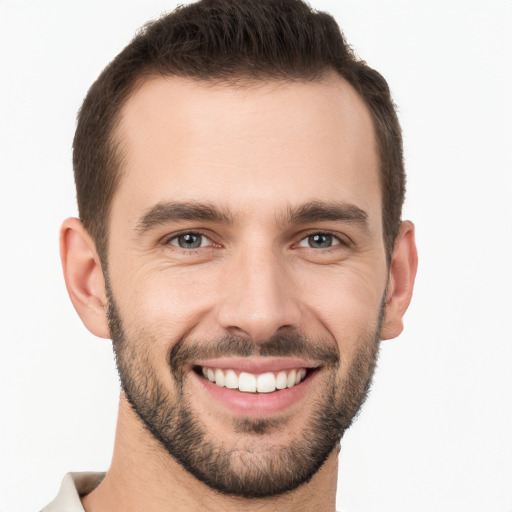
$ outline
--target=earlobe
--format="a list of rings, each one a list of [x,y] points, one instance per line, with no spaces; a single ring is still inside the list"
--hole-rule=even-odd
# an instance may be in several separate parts
[[[60,233],[60,252],[66,286],[72,302],[82,321],[89,331],[98,336],[104,338],[110,338],[107,319],[107,303],[104,280],[100,262],[93,239],[86,230],[80,220],[75,218],[69,218],[63,222]]]
[[[396,337],[403,331],[403,317],[411,301],[418,262],[417,250],[415,241],[414,230],[414,225],[409,221],[404,221],[401,225],[395,244],[392,256],[385,308],[385,314],[381,332],[381,339],[391,339]]]

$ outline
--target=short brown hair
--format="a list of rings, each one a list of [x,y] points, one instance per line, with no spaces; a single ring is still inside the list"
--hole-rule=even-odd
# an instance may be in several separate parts
[[[383,234],[386,251],[389,260],[400,225],[405,186],[401,130],[387,83],[383,77],[356,56],[347,44],[334,18],[326,13],[315,11],[300,0],[203,0],[179,8],[144,27],[129,44],[104,70],[89,90],[79,113],[73,148],[73,161],[80,219],[94,239],[102,262],[106,264],[110,204],[121,175],[122,156],[115,137],[115,130],[121,109],[136,85],[149,76],[175,76],[237,84],[240,80],[259,81],[273,79],[293,81],[319,81],[329,70],[334,70],[356,89],[369,109],[374,123],[381,168]]]

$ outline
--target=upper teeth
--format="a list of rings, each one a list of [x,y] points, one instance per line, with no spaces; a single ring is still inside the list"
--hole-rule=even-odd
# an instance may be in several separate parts
[[[238,374],[232,369],[225,370],[202,367],[202,372],[205,378],[218,386],[233,389],[237,389],[243,392],[253,392],[267,393],[282,389],[293,387],[304,379],[306,372],[305,368],[282,371],[277,373],[269,372],[257,375],[245,372],[241,372]]]

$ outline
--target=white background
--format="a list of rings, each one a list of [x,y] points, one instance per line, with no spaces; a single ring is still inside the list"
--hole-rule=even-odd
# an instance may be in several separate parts
[[[342,442],[338,504],[343,510],[367,512],[512,512],[512,339],[511,120],[512,4],[511,0],[449,1],[361,0],[341,1],[315,0],[312,6],[333,12],[355,50],[388,79],[398,106],[404,133],[409,186],[405,217],[416,221],[420,263],[415,296],[406,320],[406,332],[396,340],[384,343],[372,394],[357,422]],[[0,0],[0,309],[2,332],[0,340],[0,511],[37,511],[55,496],[64,473],[71,470],[104,470],[109,466],[115,423],[118,382],[109,341],[94,338],[81,324],[68,299],[61,274],[57,243],[60,220],[76,213],[70,149],[77,111],[87,89],[107,62],[122,49],[140,25],[176,4],[160,0],[74,0]]]

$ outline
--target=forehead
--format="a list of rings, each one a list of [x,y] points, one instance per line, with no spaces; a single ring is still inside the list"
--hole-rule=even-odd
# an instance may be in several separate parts
[[[123,107],[117,134],[123,154],[120,185],[113,199],[112,212],[121,207],[123,215],[135,218],[141,211],[159,202],[179,200],[219,203],[234,210],[251,213],[249,206],[273,210],[306,201],[334,201],[354,203],[366,210],[380,212],[380,198],[377,154],[372,120],[364,102],[349,84],[337,76],[330,76],[319,82],[268,82],[237,86],[196,81],[178,77],[149,79],[136,89]]]

